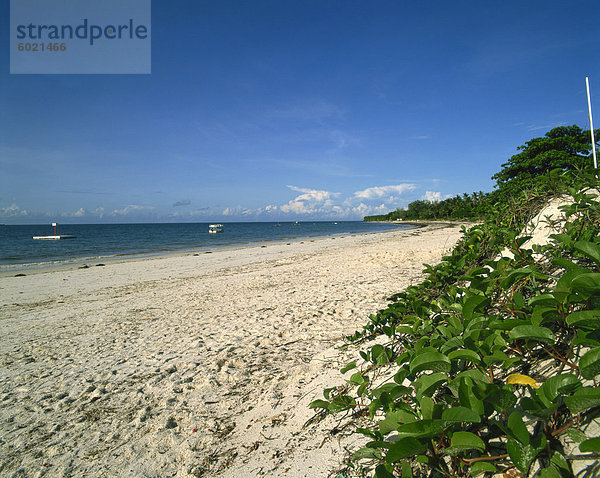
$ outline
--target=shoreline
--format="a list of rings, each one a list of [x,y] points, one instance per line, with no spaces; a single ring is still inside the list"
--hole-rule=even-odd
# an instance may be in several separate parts
[[[211,253],[223,250],[233,250],[274,245],[291,242],[293,243],[307,241],[313,242],[319,240],[377,234],[383,234],[391,232],[397,232],[397,230],[391,229],[384,231],[333,234],[318,236],[297,236],[284,239],[278,239],[247,242],[238,242],[226,245],[218,245],[209,247],[190,247],[174,250],[164,250],[160,251],[93,256],[75,257],[56,261],[0,264],[0,277],[11,277],[22,273],[35,274],[51,272],[58,270],[71,270],[96,266],[88,263],[99,262],[116,263],[159,258],[171,256],[195,254]],[[427,225],[425,224],[418,224],[396,224],[415,226],[402,230],[411,231]]]
[[[323,389],[345,382],[339,370],[354,350],[340,351],[341,338],[364,325],[367,316],[388,304],[386,298],[421,278],[424,263],[436,263],[461,235],[458,226],[449,228],[434,227],[284,243],[267,246],[110,263],[103,267],[54,271],[22,277],[1,277],[0,315],[4,333],[0,338],[0,419],[0,475],[13,476],[20,470],[32,475],[43,469],[50,476],[153,476],[255,477],[281,475],[289,477],[324,476],[344,462],[346,446],[357,446],[356,437],[328,434],[338,424],[337,416],[306,426],[314,413],[307,404],[322,396]]]

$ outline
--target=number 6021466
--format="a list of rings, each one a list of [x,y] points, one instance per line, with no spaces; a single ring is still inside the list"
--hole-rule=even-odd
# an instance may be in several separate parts
[[[66,43],[60,43],[56,42],[54,43],[50,42],[46,43],[37,43],[18,43],[17,47],[19,51],[33,52],[42,51],[48,51],[53,52],[66,51],[67,48]]]

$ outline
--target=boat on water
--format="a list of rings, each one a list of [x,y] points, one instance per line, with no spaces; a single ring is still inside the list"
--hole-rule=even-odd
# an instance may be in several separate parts
[[[209,233],[220,233],[224,232],[224,228],[223,224],[210,224],[209,227]]]
[[[58,234],[57,231],[57,223],[52,223],[52,227],[54,227],[54,235],[50,234],[37,236],[33,236],[34,241],[35,240],[51,240],[70,239],[74,238],[77,236],[70,234]]]

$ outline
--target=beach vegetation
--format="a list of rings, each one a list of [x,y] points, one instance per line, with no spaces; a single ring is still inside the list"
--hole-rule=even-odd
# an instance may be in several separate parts
[[[600,387],[600,208],[596,170],[581,171],[550,160],[549,168],[510,177],[508,171],[516,168],[514,157],[502,167],[506,174],[496,175],[502,201],[490,202],[484,221],[468,229],[463,226],[463,238],[438,265],[425,265],[425,280],[391,297],[389,307],[371,315],[366,325],[347,339],[360,348],[359,357],[341,369],[347,378],[345,386],[326,390],[323,398],[310,404],[319,413],[346,413],[364,421],[355,432],[365,437],[365,445],[354,453],[353,462],[367,476],[490,476],[499,472],[509,476],[569,477],[577,468],[593,474],[600,457]],[[552,197],[562,197],[564,221],[544,218],[556,230],[544,244],[528,246],[531,237],[521,231]],[[573,127],[553,130],[545,137],[567,146],[576,155],[586,155],[578,145],[564,139],[563,132],[578,133]]]
[[[576,125],[556,127],[541,137],[533,138],[517,148],[518,152],[501,165],[500,171],[491,177],[496,183],[496,187],[491,193],[483,192],[466,193],[438,201],[432,201],[423,199],[410,202],[406,209],[399,209],[383,215],[365,216],[364,221],[429,220],[447,220],[480,221],[495,213],[495,204],[506,202],[514,195],[519,195],[524,191],[534,190],[551,192],[555,187],[549,172],[583,171],[592,168],[590,131],[585,131]],[[595,138],[600,138],[600,130],[595,130]]]

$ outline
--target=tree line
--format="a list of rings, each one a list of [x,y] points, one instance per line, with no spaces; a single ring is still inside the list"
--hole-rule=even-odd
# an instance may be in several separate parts
[[[551,171],[586,170],[592,169],[592,148],[589,130],[585,131],[576,125],[555,127],[542,137],[533,138],[517,148],[518,152],[501,165],[501,170],[492,177],[496,182],[496,188],[490,193],[480,191],[469,194],[467,193],[439,201],[419,200],[411,202],[406,209],[399,209],[383,215],[365,216],[364,221],[429,220],[479,220],[488,216],[498,202],[506,201],[510,197],[525,190],[549,184],[548,179]],[[600,139],[600,130],[595,130],[595,138]]]

